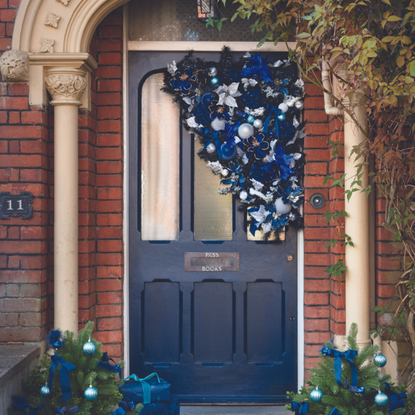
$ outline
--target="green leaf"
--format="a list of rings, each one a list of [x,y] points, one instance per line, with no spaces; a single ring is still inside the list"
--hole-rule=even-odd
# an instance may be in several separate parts
[[[415,61],[411,61],[410,64],[409,68],[410,72],[411,77],[412,76],[415,76]]]
[[[303,33],[298,34],[296,37],[300,39],[310,38],[308,37],[312,36],[310,34],[306,32],[301,32]]]
[[[399,21],[403,19],[397,16],[393,15],[391,16],[389,16],[386,20],[390,22]]]

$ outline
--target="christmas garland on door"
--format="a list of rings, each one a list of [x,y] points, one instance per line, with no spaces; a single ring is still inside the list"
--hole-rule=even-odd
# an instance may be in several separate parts
[[[199,137],[203,147],[198,153],[199,157],[206,160],[213,173],[220,176],[220,183],[227,186],[217,191],[222,194],[232,193],[238,197],[249,214],[250,232],[254,235],[257,230],[262,230],[265,238],[269,238],[272,231],[282,231],[288,224],[302,227],[302,218],[298,210],[303,200],[303,190],[301,186],[304,164],[304,155],[301,150],[305,130],[300,122],[300,114],[303,107],[304,83],[298,77],[296,64],[288,59],[267,63],[267,57],[247,53],[235,63],[229,48],[224,47],[219,62],[210,62],[197,58],[190,52],[178,63],[168,64],[165,75],[163,91],[173,95],[183,108],[184,127]]]

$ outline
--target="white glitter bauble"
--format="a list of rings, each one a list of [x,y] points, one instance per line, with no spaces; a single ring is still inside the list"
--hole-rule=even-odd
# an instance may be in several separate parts
[[[292,208],[292,207],[291,203],[285,204],[282,199],[281,197],[279,198],[277,198],[274,204],[277,212],[281,214],[286,214],[290,212]]]
[[[258,129],[262,128],[263,124],[262,120],[258,119],[257,119],[253,122],[253,126]]]
[[[296,101],[295,103],[295,107],[300,110],[303,109],[304,105],[305,104],[301,101]]]
[[[254,133],[254,129],[252,125],[248,123],[244,123],[243,125],[242,123],[238,129],[238,135],[241,139],[245,139],[253,135]]]
[[[225,177],[227,176],[229,172],[228,171],[227,169],[223,169],[221,172],[221,175]]]
[[[212,153],[216,151],[216,147],[215,144],[211,143],[207,145],[206,149],[207,153],[211,154]]]
[[[283,103],[279,104],[278,108],[284,113],[288,111],[289,107],[288,106],[286,103]]]
[[[221,120],[217,118],[215,118],[211,123],[211,127],[216,131],[225,130],[225,124],[226,124],[224,120]]]
[[[240,199],[242,200],[246,200],[246,199],[248,196],[247,192],[245,191],[241,191],[239,195]]]

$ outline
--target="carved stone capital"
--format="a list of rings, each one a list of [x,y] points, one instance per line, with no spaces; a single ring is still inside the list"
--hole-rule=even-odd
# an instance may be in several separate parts
[[[52,105],[69,104],[73,103],[71,104],[80,105],[80,98],[87,86],[87,80],[84,71],[75,69],[64,69],[58,68],[49,70],[45,78],[46,88],[53,98]]]
[[[3,82],[29,82],[29,56],[27,52],[16,50],[11,50],[3,53],[0,59],[0,68],[2,76]]]

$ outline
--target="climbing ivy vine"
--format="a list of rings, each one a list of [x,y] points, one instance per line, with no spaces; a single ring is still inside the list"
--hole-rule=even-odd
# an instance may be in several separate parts
[[[356,191],[369,193],[375,187],[378,198],[385,200],[385,216],[383,227],[391,232],[394,241],[403,248],[402,273],[396,286],[396,295],[399,300],[394,309],[395,325],[378,328],[403,339],[412,347],[412,358],[408,364],[411,374],[408,386],[410,392],[415,392],[415,206],[414,198],[415,184],[415,148],[414,144],[415,120],[415,0],[323,0],[317,4],[296,0],[234,0],[239,6],[237,12],[227,20],[222,14],[218,21],[209,20],[208,24],[231,24],[237,18],[248,19],[252,22],[251,31],[264,34],[259,46],[266,41],[285,42],[289,51],[289,58],[299,63],[304,79],[321,88],[325,93],[332,94],[323,85],[320,77],[323,61],[341,87],[344,97],[358,89],[365,93],[368,125],[365,141],[351,151],[356,157],[356,176],[352,178],[343,177],[326,177],[326,183],[344,187],[344,180],[353,180],[353,186],[344,192],[348,199]],[[367,166],[371,156],[375,162],[375,171],[370,174],[370,185],[363,188],[361,181],[362,169]],[[332,69],[335,61],[345,62],[348,67],[347,79],[340,78]],[[327,270],[331,276],[341,276],[347,264],[341,259]],[[324,214],[328,222],[341,222],[348,213],[342,210]],[[340,99],[331,95],[333,102],[356,121],[354,112],[343,105]],[[341,143],[330,142],[334,156],[339,156]],[[354,245],[348,235],[340,233],[340,243]],[[394,308],[390,305],[375,308],[382,314]],[[338,241],[332,240],[327,245],[336,245]],[[217,0],[225,6],[227,0]],[[290,47],[294,40],[296,47]]]

